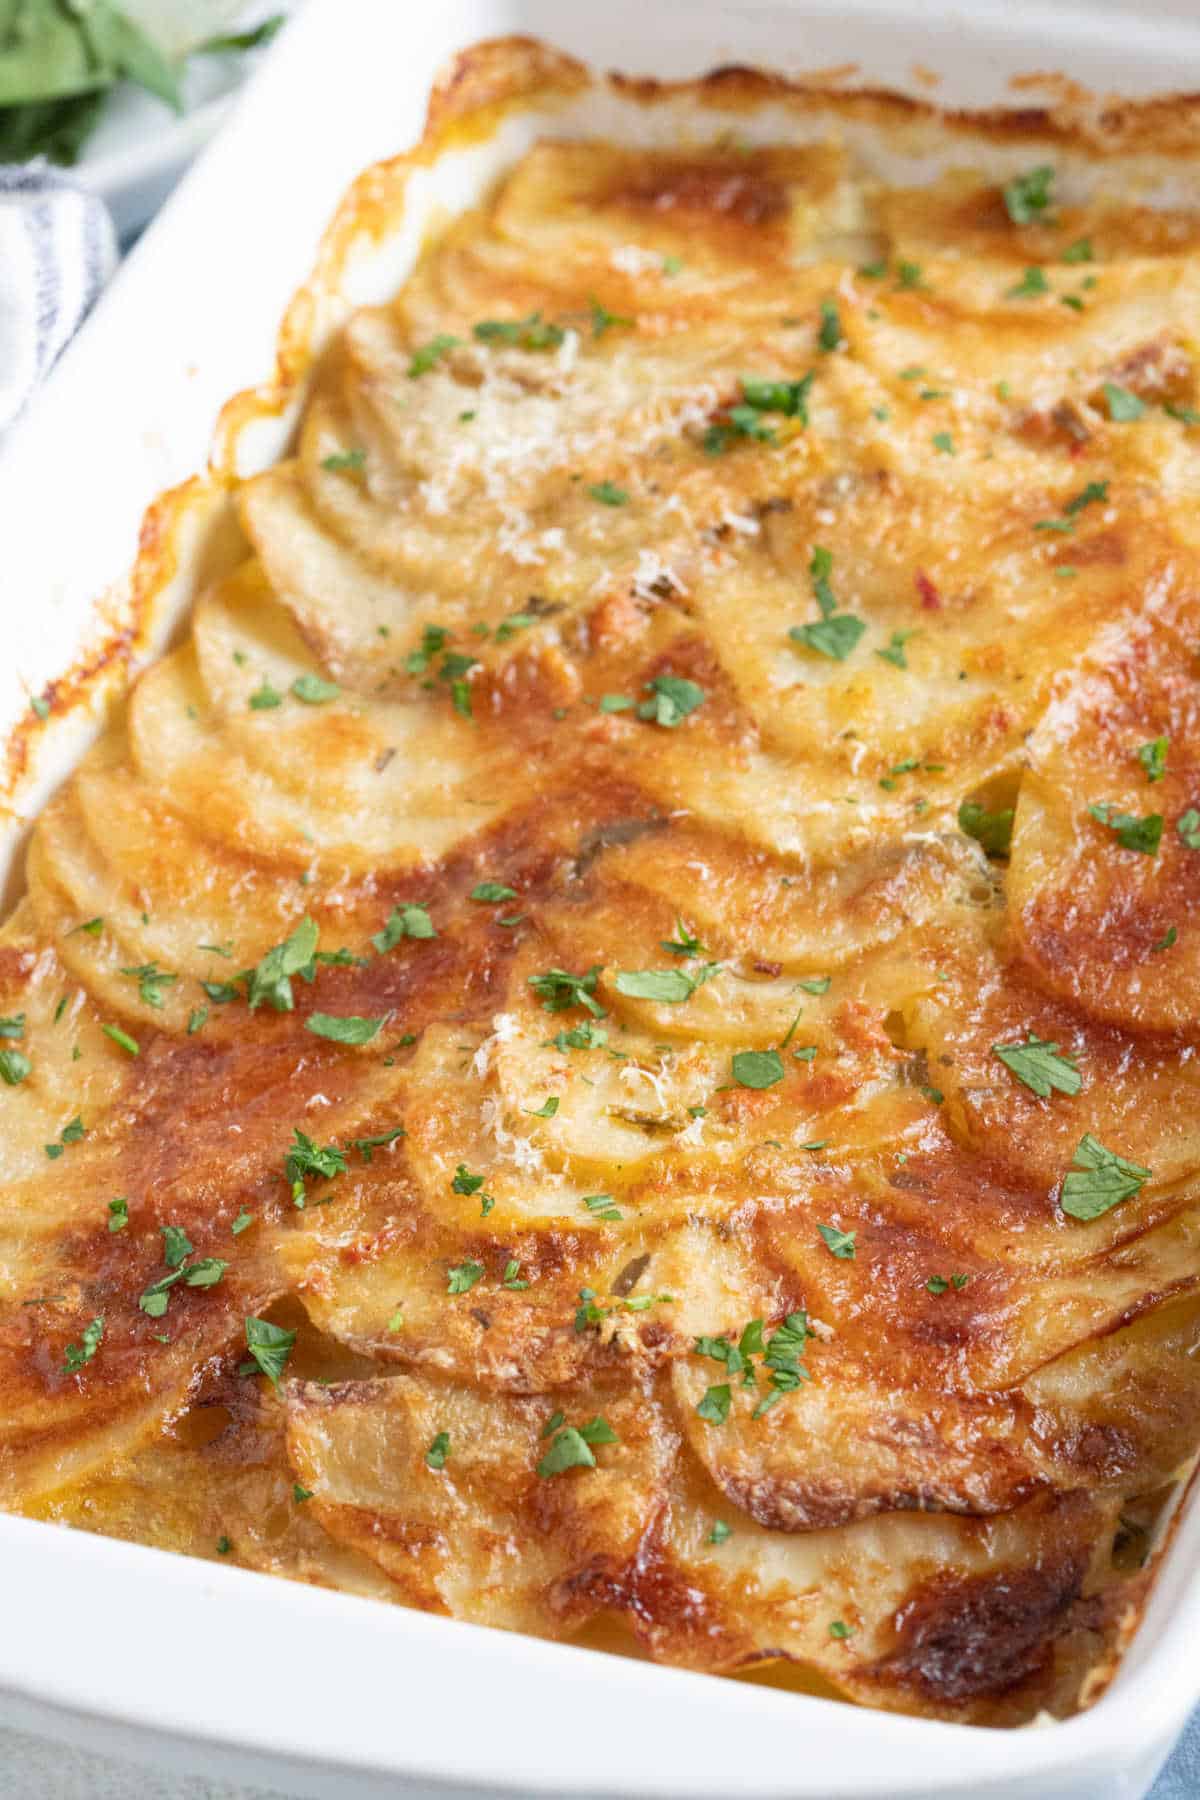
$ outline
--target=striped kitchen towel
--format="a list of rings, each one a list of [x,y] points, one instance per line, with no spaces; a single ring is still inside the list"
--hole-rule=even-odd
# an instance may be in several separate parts
[[[113,225],[103,202],[77,187],[43,161],[22,165],[0,166],[0,435],[14,420],[78,328],[115,267],[117,251]]]

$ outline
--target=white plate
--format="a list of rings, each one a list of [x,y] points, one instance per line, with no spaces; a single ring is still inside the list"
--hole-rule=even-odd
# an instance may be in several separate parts
[[[1111,1690],[1087,1715],[1042,1729],[999,1732],[874,1713],[506,1634],[14,1518],[0,1518],[0,1718],[101,1748],[307,1795],[338,1796],[443,1792],[786,1800],[1139,1800],[1200,1692],[1200,1508],[1191,1507],[1165,1563],[1139,1634]],[[86,631],[93,598],[130,565],[145,500],[202,464],[216,410],[229,394],[269,373],[276,324],[288,296],[310,268],[319,231],[347,180],[364,165],[418,138],[431,77],[452,50],[484,37],[525,29],[603,66],[682,76],[733,58],[791,69],[857,61],[871,80],[911,86],[914,62],[943,70],[942,99],[981,104],[1006,98],[1008,78],[1024,70],[1064,68],[1091,86],[1137,94],[1173,88],[1200,60],[1195,0],[1152,6],[903,5],[900,0],[615,0],[564,7],[563,0],[317,0],[284,36],[219,137],[134,253],[0,459],[1,609],[0,731],[66,663]]]

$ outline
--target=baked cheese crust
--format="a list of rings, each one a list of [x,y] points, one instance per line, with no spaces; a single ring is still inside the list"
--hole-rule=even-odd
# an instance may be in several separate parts
[[[614,1621],[651,1658],[726,1673],[785,1659],[803,1680],[869,1704],[991,1724],[1070,1710],[1093,1692],[1140,1598],[1149,1528],[1198,1441],[1200,749],[1196,346],[1200,213],[1060,196],[1048,166],[1001,190],[966,171],[917,190],[880,187],[843,147],[749,149],[734,141],[684,153],[546,141],[431,246],[393,305],[356,312],[323,363],[291,458],[240,488],[245,563],[201,597],[186,640],[139,680],[124,717],[44,812],[28,853],[28,889],[0,940],[0,1505],[523,1632],[570,1637]]]

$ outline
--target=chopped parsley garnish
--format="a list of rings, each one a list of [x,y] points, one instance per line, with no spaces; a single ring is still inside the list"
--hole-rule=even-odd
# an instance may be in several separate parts
[[[1153,783],[1164,779],[1167,767],[1167,756],[1169,748],[1169,737],[1161,736],[1139,746],[1136,753],[1149,781]]]
[[[467,1196],[473,1195],[481,1189],[485,1180],[485,1176],[472,1174],[464,1163],[459,1163],[451,1183],[452,1191]]]
[[[1090,238],[1082,238],[1075,241],[1063,250],[1059,259],[1065,264],[1075,264],[1094,261],[1094,252]]]
[[[613,1203],[613,1196],[609,1192],[582,1197],[582,1203],[592,1216],[604,1222],[621,1222],[624,1216]]]
[[[361,1155],[364,1162],[369,1164],[373,1158],[373,1152],[377,1148],[390,1146],[394,1141],[406,1134],[404,1125],[400,1125],[386,1131],[373,1135],[350,1140],[351,1147]]]
[[[487,903],[498,903],[517,898],[516,890],[494,881],[485,881],[476,885],[469,896],[472,901]]]
[[[513,321],[488,320],[477,323],[473,328],[474,337],[481,342],[515,346],[526,350],[543,351],[558,348],[564,342],[565,332],[560,326],[543,320],[539,310],[524,318]]]
[[[31,1073],[33,1065],[31,1060],[22,1052],[13,1048],[5,1047],[0,1049],[0,1078],[7,1086],[15,1087]]]
[[[307,704],[314,705],[327,703],[337,698],[341,691],[339,685],[312,673],[307,673],[298,677],[292,682],[290,690],[294,697]]]
[[[362,1046],[372,1041],[378,1034],[384,1022],[383,1018],[369,1018],[356,1015],[333,1015],[315,1010],[305,1021],[305,1030],[324,1039],[349,1046]]]
[[[1089,1133],[1082,1138],[1075,1152],[1072,1168],[1063,1181],[1061,1203],[1064,1212],[1081,1221],[1093,1220],[1136,1194],[1151,1176],[1151,1171],[1110,1151]]]
[[[135,1057],[140,1054],[140,1046],[138,1041],[120,1027],[110,1023],[103,1023],[101,1027],[102,1031],[107,1037],[130,1055]]]
[[[817,996],[825,994],[831,986],[831,977],[826,976],[799,979],[797,986],[810,995]]]
[[[1075,1096],[1081,1089],[1082,1079],[1072,1055],[1060,1053],[1057,1043],[1041,1040],[1031,1032],[1025,1043],[993,1044],[991,1050],[1019,1081],[1040,1098],[1048,1098],[1053,1090]]]
[[[260,1318],[246,1316],[244,1323],[246,1344],[251,1360],[240,1365],[239,1373],[252,1373],[256,1367],[277,1389],[298,1333],[294,1330],[288,1330]]]
[[[761,1355],[763,1369],[771,1371],[768,1392],[757,1402],[752,1417],[759,1418],[781,1399],[784,1393],[795,1390],[802,1381],[812,1379],[802,1360],[805,1344],[811,1333],[805,1312],[796,1312],[789,1315],[764,1344],[762,1318],[753,1320],[744,1328],[736,1345],[724,1336],[701,1336],[694,1341],[694,1353],[724,1364],[729,1378],[741,1377],[740,1386],[757,1387],[758,1372],[753,1359]],[[728,1414],[731,1389],[728,1383],[709,1388],[697,1408],[698,1415],[715,1424],[723,1423]]]
[[[1090,482],[1063,507],[1065,516],[1074,517],[1089,505],[1107,501],[1109,484],[1107,480]]]
[[[1164,822],[1162,814],[1152,814],[1141,818],[1119,810],[1111,803],[1101,802],[1089,805],[1088,811],[1099,823],[1115,833],[1118,844],[1123,848],[1152,856],[1156,854],[1161,840]]]
[[[290,1184],[293,1200],[297,1207],[303,1208],[306,1201],[306,1183],[309,1178],[331,1179],[346,1171],[347,1166],[343,1152],[333,1144],[321,1147],[297,1128],[293,1128],[294,1141],[284,1158],[284,1175]]]
[[[441,1471],[444,1467],[451,1448],[450,1434],[444,1430],[437,1433],[430,1444],[424,1459],[428,1468],[434,1471]]]
[[[667,728],[675,728],[702,704],[706,697],[705,690],[693,681],[671,674],[665,674],[654,678],[645,685],[653,697],[641,703],[637,708],[639,718]]]
[[[1133,422],[1142,418],[1147,410],[1145,402],[1137,395],[1131,391],[1111,382],[1105,382],[1102,387],[1110,421],[1115,422]]]
[[[251,1011],[265,1003],[278,1012],[292,1011],[294,1004],[291,977],[299,975],[307,980],[312,980],[313,960],[319,937],[318,926],[306,916],[287,939],[281,944],[272,948],[248,975],[247,998]],[[203,983],[205,991],[213,1000],[219,997],[212,989],[218,984]]]
[[[20,1014],[0,1017],[0,1039],[20,1039],[24,1034],[26,1027],[26,1014]]]
[[[593,336],[598,341],[609,329],[621,327],[634,327],[635,320],[609,311],[595,296],[589,296],[589,306]]]
[[[128,1201],[127,1197],[121,1196],[108,1202],[108,1218],[107,1225],[110,1233],[114,1233],[125,1229],[129,1222]]]
[[[820,305],[820,323],[817,336],[818,347],[826,353],[837,350],[843,337],[839,313],[836,303],[830,299],[824,299]]]
[[[845,1641],[853,1635],[853,1628],[849,1626],[842,1620],[834,1620],[829,1623],[829,1633],[830,1637],[840,1641]]]
[[[921,287],[923,271],[920,264],[906,260],[898,260],[896,265],[897,273],[897,288],[901,290],[911,290]]]
[[[968,1284],[969,1276],[965,1274],[952,1274],[949,1280],[940,1275],[936,1274],[928,1279],[925,1284],[926,1289],[933,1297],[938,1297],[952,1288],[958,1292]]]
[[[523,1291],[529,1289],[529,1281],[521,1277],[520,1270],[521,1265],[518,1259],[510,1259],[506,1264],[503,1274],[501,1284],[504,1288],[513,1291]]]
[[[1044,295],[1050,291],[1048,282],[1042,268],[1034,266],[1026,269],[1021,282],[1006,291],[1005,298],[1028,298]]]
[[[189,1255],[193,1253],[194,1247],[183,1228],[172,1225],[160,1226],[160,1231],[164,1241],[164,1261],[168,1267],[175,1268],[182,1264]]]
[[[1025,225],[1035,222],[1044,222],[1043,217],[1053,205],[1054,169],[1049,165],[1040,165],[1024,175],[1013,178],[1002,188],[1003,200],[1010,220],[1016,225]]]
[[[729,1414],[732,1398],[732,1389],[728,1383],[709,1386],[696,1408],[697,1415],[708,1423],[714,1425],[721,1425],[725,1423]]]
[[[866,629],[865,622],[848,613],[839,613],[830,582],[833,561],[831,552],[823,546],[814,546],[809,571],[814,596],[821,614],[820,620],[789,629],[790,639],[837,661],[845,660],[853,650]]]
[[[677,916],[675,926],[676,938],[672,940],[660,940],[660,946],[673,955],[684,957],[700,956],[705,954],[703,946],[681,917]]]
[[[254,1216],[250,1212],[243,1208],[236,1219],[231,1223],[231,1233],[238,1236],[254,1222]]]
[[[104,1316],[95,1316],[83,1330],[78,1343],[71,1343],[66,1346],[64,1362],[62,1366],[63,1372],[75,1374],[94,1358],[104,1335]]]
[[[964,801],[958,809],[957,820],[960,829],[963,833],[976,839],[989,856],[1006,856],[1010,849],[1014,818],[1013,808],[990,812],[980,802]]]
[[[952,434],[946,430],[933,434],[931,440],[936,450],[940,453],[951,455],[956,454]]]
[[[908,668],[905,652],[905,646],[908,640],[917,633],[912,630],[893,631],[889,643],[885,648],[876,650],[875,655],[903,671]]]
[[[546,1040],[542,1047],[553,1047],[564,1053],[574,1049],[590,1049],[603,1047],[607,1044],[608,1034],[604,1028],[593,1025],[590,1021],[586,1021],[569,1030],[560,1030],[553,1039]]]
[[[1187,848],[1200,851],[1200,812],[1193,808],[1189,808],[1181,815],[1176,824],[1177,834]]]
[[[161,1009],[164,1003],[162,989],[175,983],[179,980],[178,974],[160,971],[154,961],[141,965],[121,968],[120,973],[124,976],[137,980],[139,985],[139,996],[143,1003],[155,1009]]]
[[[451,1268],[448,1272],[447,1293],[455,1295],[467,1292],[481,1279],[485,1272],[485,1265],[468,1259],[461,1264]]]
[[[187,1027],[187,1036],[194,1035],[202,1029],[209,1016],[209,1010],[206,1006],[190,1010]]]
[[[559,1427],[546,1452],[536,1466],[537,1476],[547,1479],[564,1473],[576,1467],[594,1468],[597,1461],[590,1446],[616,1443],[620,1440],[603,1416],[597,1416],[578,1428],[563,1425]]]
[[[807,404],[815,373],[811,371],[803,377],[794,381],[769,378],[764,379],[742,378],[744,403],[755,411],[776,413],[789,417],[796,417],[804,426],[809,423]]]
[[[432,370],[449,351],[457,347],[462,340],[450,334],[439,333],[425,345],[417,347],[413,352],[408,367],[407,374],[410,379],[415,379]]]
[[[1152,954],[1160,953],[1174,946],[1177,940],[1178,934],[1177,927],[1172,924],[1162,938],[1150,948]]]
[[[366,454],[364,448],[353,448],[346,451],[332,454],[322,459],[321,465],[322,469],[331,472],[359,471],[365,466]]]
[[[380,954],[388,952],[406,937],[415,939],[426,940],[436,937],[437,933],[425,906],[413,902],[394,908],[382,930],[372,936],[371,942]]]
[[[591,498],[602,504],[614,507],[626,505],[630,498],[629,493],[609,480],[605,480],[599,483],[591,485],[587,490]]]
[[[582,975],[576,975],[559,968],[554,968],[529,977],[528,984],[541,999],[544,1011],[551,1012],[566,1010],[577,1005],[583,1006],[596,1019],[606,1017],[605,1009],[593,998],[602,964],[595,964]]]
[[[301,1504],[309,1500],[313,1497],[313,1490],[307,1489],[297,1482],[293,1484],[292,1493],[295,1504]]]
[[[716,1520],[704,1542],[717,1546],[727,1541],[733,1534],[732,1528],[724,1521]]]
[[[644,999],[654,1002],[675,1004],[687,1001],[697,989],[719,972],[721,965],[710,963],[702,966],[694,977],[680,969],[633,971],[622,971],[615,976],[614,985],[618,992],[628,997]]]
[[[265,678],[259,688],[249,695],[248,704],[251,710],[271,710],[282,705],[283,697]]]
[[[856,1255],[855,1239],[856,1231],[843,1232],[837,1228],[818,1223],[818,1230],[827,1247],[834,1256],[840,1259],[854,1260]]]
[[[736,1052],[732,1058],[732,1071],[734,1079],[741,1086],[749,1089],[762,1090],[774,1085],[783,1079],[784,1071],[782,1060],[778,1050],[770,1049],[764,1051],[752,1050]]]
[[[51,709],[50,704],[43,696],[33,696],[30,701],[31,707],[38,719],[45,721],[49,716]]]
[[[559,1109],[560,1102],[557,1096],[549,1096],[541,1107],[532,1109],[528,1108],[523,1109],[528,1116],[546,1119],[554,1117]]]

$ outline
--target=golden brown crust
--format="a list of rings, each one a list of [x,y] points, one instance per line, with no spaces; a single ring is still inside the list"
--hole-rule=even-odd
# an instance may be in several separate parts
[[[1149,1517],[1197,1442],[1196,1079],[1193,652],[1200,626],[1190,468],[1196,384],[1189,324],[1199,214],[1081,196],[1016,221],[986,169],[916,190],[886,185],[850,142],[642,150],[564,141],[536,144],[479,212],[451,226],[392,304],[350,313],[336,286],[356,242],[390,231],[415,166],[534,94],[557,106],[586,79],[570,58],[513,40],[478,48],[436,91],[422,148],[361,178],[285,326],[275,383],[227,410],[216,475],[150,520],[134,610],[180,565],[187,507],[234,497],[251,555],[202,594],[187,642],[141,677],[124,719],[41,817],[29,857],[29,891],[0,944],[0,1012],[30,1066],[0,1092],[0,1498],[6,1505],[212,1554],[214,1522],[254,1565],[552,1636],[615,1616],[654,1657],[725,1672],[785,1661],[860,1701],[1005,1724],[1092,1696],[1145,1586],[1112,1552],[1133,1513]],[[1150,143],[1122,112],[1105,144],[1059,109],[969,121],[887,95],[826,93],[725,69],[685,93],[731,114],[782,99],[798,118],[952,143],[1114,154]],[[1088,1220],[1064,1210],[1066,1171],[1092,1138],[1135,1169],[1122,1202]],[[310,387],[292,458],[237,481],[238,438]],[[298,1336],[280,1393],[239,1375],[247,1321],[265,1313]],[[1038,1093],[995,1054],[1030,1038],[1059,1047],[1057,1092]],[[1010,857],[970,810],[1016,811]],[[1161,138],[1172,154],[1194,109],[1179,101]],[[1156,808],[1165,827],[1152,855],[1135,831]],[[279,946],[307,943],[284,979]],[[681,97],[642,84],[639,107]]]

